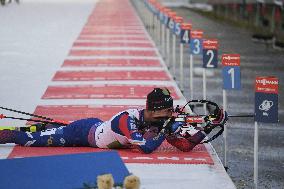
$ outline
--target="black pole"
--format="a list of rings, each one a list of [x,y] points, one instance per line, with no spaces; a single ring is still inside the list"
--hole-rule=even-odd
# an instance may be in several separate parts
[[[65,126],[68,124],[51,121],[41,120],[30,119],[24,118],[15,117],[7,116],[3,116],[3,118],[13,119],[20,120],[30,121],[34,122],[38,122],[48,124],[56,124],[64,126]]]
[[[255,117],[255,115],[250,114],[248,115],[228,115],[228,117]]]
[[[54,119],[46,117],[34,114],[29,113],[16,110],[0,106],[0,110],[1,109],[14,112],[22,114],[31,116],[43,119],[52,121]]]

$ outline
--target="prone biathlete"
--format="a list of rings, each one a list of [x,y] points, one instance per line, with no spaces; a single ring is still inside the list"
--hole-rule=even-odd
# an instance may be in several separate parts
[[[118,113],[110,119],[106,121],[103,121],[98,118],[88,118],[75,121],[66,126],[62,126],[54,125],[45,130],[36,132],[27,132],[11,130],[0,130],[0,144],[13,143],[25,146],[35,146],[39,147],[50,146],[64,146],[68,147],[81,146],[88,146],[100,148],[118,149],[119,148],[135,148],[144,153],[151,153],[161,145],[164,140],[167,140],[170,144],[183,151],[190,151],[198,144],[211,132],[210,128],[203,131],[195,130],[189,135],[181,135],[181,128],[184,123],[178,122],[171,123],[168,129],[162,128],[167,120],[172,117],[173,111],[173,100],[168,89],[164,88],[156,88],[147,95],[146,108],[144,109],[129,109]],[[221,110],[219,118],[212,124],[224,124],[226,120],[225,114]]]

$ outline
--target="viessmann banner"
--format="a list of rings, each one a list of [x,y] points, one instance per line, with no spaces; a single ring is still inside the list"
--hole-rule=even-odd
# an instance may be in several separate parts
[[[255,83],[255,121],[259,122],[270,123],[277,123],[278,121],[278,89],[279,83],[278,78],[274,77],[257,77]]]

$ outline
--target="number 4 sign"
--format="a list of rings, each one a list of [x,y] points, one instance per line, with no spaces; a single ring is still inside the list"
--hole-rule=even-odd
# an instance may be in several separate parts
[[[218,60],[218,40],[216,39],[207,39],[203,41],[203,68],[217,68]]]
[[[181,43],[185,44],[189,44],[190,42],[190,32],[192,25],[189,23],[182,23],[181,26]]]
[[[240,64],[240,55],[238,54],[223,54],[222,57],[222,63],[223,67],[222,71],[223,79],[223,89],[230,90],[232,89],[239,90],[241,89]]]

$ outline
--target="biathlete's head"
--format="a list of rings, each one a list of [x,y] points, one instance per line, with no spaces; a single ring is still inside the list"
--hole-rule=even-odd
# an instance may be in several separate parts
[[[145,119],[145,121],[155,122],[158,121],[165,120],[171,117],[173,112],[173,99],[170,94],[170,91],[166,88],[154,88],[154,90],[150,92],[147,96],[146,107],[144,115]]]

